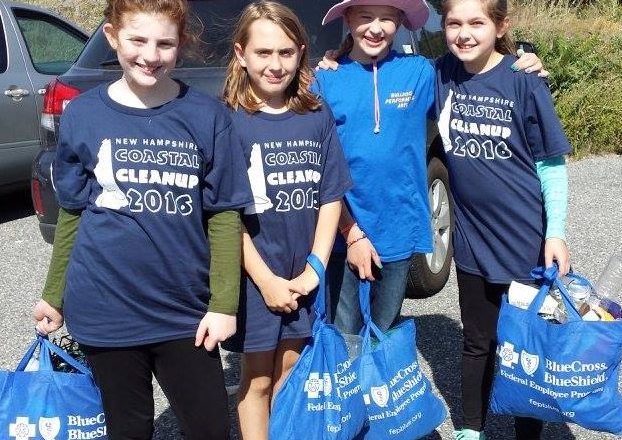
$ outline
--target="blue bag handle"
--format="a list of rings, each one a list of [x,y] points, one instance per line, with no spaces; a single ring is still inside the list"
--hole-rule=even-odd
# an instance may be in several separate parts
[[[551,267],[546,268],[541,266],[535,268],[530,272],[533,279],[542,281],[542,285],[538,293],[527,310],[531,313],[537,314],[542,306],[549,291],[554,284],[559,289],[560,295],[568,313],[568,321],[582,321],[582,317],[577,310],[564,284],[560,279],[557,264],[554,263]],[[585,279],[575,274],[569,273],[567,276],[584,281]]]
[[[31,345],[17,367],[15,371],[24,371],[28,363],[32,357],[37,347],[40,347],[39,364],[39,371],[53,371],[53,367],[51,361],[51,354],[53,353],[60,357],[65,362],[81,373],[87,375],[92,375],[91,371],[85,366],[73,358],[72,356],[62,349],[49,341],[47,337],[37,334],[37,338]]]
[[[23,357],[20,361],[16,369],[16,371],[24,371],[28,363],[33,356],[35,351],[40,344],[38,338],[33,341],[33,342],[29,347]],[[38,334],[37,337],[39,336]]]
[[[307,258],[307,262],[317,274],[319,278],[319,282],[318,291],[315,299],[314,306],[315,310],[318,315],[316,322],[320,320],[325,323],[326,319],[326,297],[325,268],[323,263],[316,255],[311,253]],[[316,326],[314,322],[314,331]]]
[[[371,315],[371,286],[370,282],[366,280],[361,280],[359,287],[359,301],[364,324],[362,332],[363,332],[363,352],[367,353],[371,351],[371,345],[370,338],[372,333],[381,342],[388,338],[372,320]]]

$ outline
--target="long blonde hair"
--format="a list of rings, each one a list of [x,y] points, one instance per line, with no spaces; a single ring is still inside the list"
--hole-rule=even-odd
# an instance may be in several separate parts
[[[313,72],[308,64],[308,38],[303,25],[293,11],[280,3],[262,0],[250,4],[243,10],[234,30],[225,83],[223,93],[223,98],[226,104],[232,108],[237,110],[240,106],[249,112],[258,111],[262,105],[253,93],[251,88],[249,76],[245,68],[241,66],[236,57],[234,48],[237,43],[244,49],[249,41],[249,28],[254,21],[261,19],[269,20],[281,28],[290,39],[300,48],[304,47],[296,74],[285,91],[285,102],[288,108],[297,113],[304,113],[318,109],[321,104],[319,100],[309,89],[310,85],[313,81]]]
[[[479,0],[483,5],[483,9],[486,14],[496,26],[500,26],[509,15],[508,8],[508,0]],[[516,46],[514,41],[509,32],[506,32],[501,38],[497,38],[495,44],[495,50],[502,54],[516,54]],[[441,8],[442,8],[442,25],[444,29],[446,16],[454,6],[462,0],[443,0]]]

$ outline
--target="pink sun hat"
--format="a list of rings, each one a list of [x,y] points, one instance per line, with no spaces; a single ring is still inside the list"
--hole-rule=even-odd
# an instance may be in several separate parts
[[[351,6],[391,6],[403,11],[405,15],[403,25],[410,30],[415,30],[423,27],[429,16],[429,7],[425,0],[344,0],[329,9],[322,22],[322,26],[338,18],[343,17],[347,8]]]

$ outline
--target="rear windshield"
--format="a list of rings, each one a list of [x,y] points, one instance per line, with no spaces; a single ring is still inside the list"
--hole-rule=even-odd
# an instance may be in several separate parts
[[[246,0],[205,0],[203,1],[190,1],[193,16],[190,22],[192,28],[197,30],[200,35],[200,43],[195,47],[181,55],[178,65],[185,68],[202,67],[221,67],[226,66],[229,50],[231,46],[230,40],[232,31],[238,16],[243,8],[252,1]],[[309,50],[311,58],[320,58],[326,50],[335,48],[341,43],[342,31],[341,19],[326,26],[321,26],[322,19],[327,10],[335,4],[335,0],[281,0],[281,2],[293,9],[304,24],[308,33],[310,44]],[[111,50],[100,28],[94,34],[77,62],[78,66],[88,68],[120,69],[117,61],[115,52]]]

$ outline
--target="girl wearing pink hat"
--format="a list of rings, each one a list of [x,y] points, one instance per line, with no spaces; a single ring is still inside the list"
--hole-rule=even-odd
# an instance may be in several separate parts
[[[418,55],[400,55],[390,48],[400,24],[413,31],[422,27],[428,18],[429,11],[425,0],[345,0],[330,8],[324,19],[324,24],[341,17],[350,30],[350,34],[344,43],[338,69],[317,71],[316,90],[331,107],[352,177],[353,187],[345,195],[339,224],[340,232],[328,266],[328,274],[334,322],[343,332],[356,334],[361,330],[362,322],[358,299],[358,288],[361,278],[371,281],[372,319],[382,330],[387,330],[399,316],[404,297],[410,258],[416,253],[432,252],[432,236],[427,191],[426,146],[426,131],[428,115],[434,113],[435,76],[434,67],[428,59]],[[522,67],[539,70],[541,63],[536,57],[522,62]]]
[[[339,70],[317,72],[316,89],[330,106],[335,116],[338,131],[351,172],[354,186],[345,196],[340,221],[340,233],[328,269],[333,313],[336,326],[345,332],[357,334],[363,324],[358,302],[358,288],[361,278],[372,282],[372,318],[381,329],[387,330],[399,314],[404,297],[409,261],[414,253],[431,252],[432,246],[429,208],[427,199],[426,136],[427,115],[434,102],[434,68],[423,56],[403,56],[390,49],[400,24],[414,31],[424,25],[429,15],[428,5],[422,0],[345,0],[330,8],[324,19],[324,24],[342,16],[350,30],[345,56],[339,59]]]

